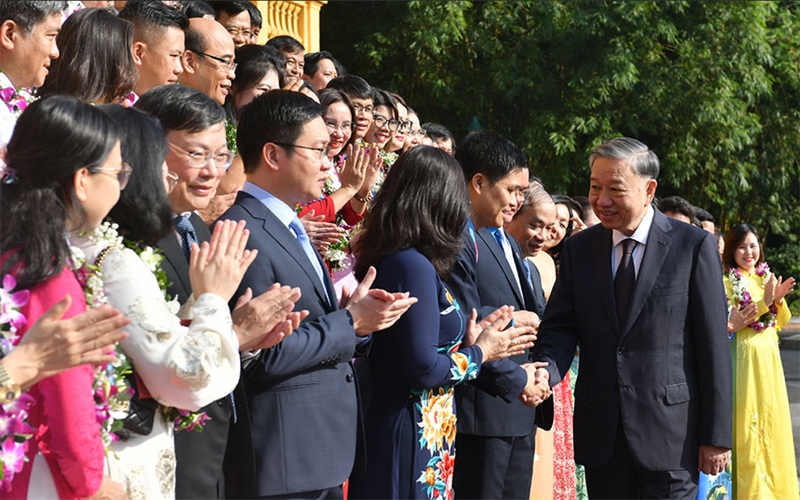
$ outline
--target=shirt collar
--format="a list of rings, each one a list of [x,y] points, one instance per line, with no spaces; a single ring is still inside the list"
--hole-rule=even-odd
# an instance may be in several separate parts
[[[645,215],[637,228],[630,237],[625,235],[617,230],[613,230],[612,238],[613,246],[615,247],[622,241],[627,238],[633,239],[638,243],[645,246],[654,217],[654,210],[652,205],[648,205]]]
[[[246,181],[242,190],[260,201],[264,205],[279,219],[284,226],[288,227],[290,223],[297,215],[294,209],[264,189],[248,181]]]

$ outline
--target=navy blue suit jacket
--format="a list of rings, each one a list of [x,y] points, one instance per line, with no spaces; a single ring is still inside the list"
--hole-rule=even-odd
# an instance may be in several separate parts
[[[575,393],[574,437],[576,462],[589,466],[604,466],[612,455],[618,426],[621,422],[633,460],[649,470],[697,470],[699,445],[732,447],[732,383],[730,350],[727,337],[727,308],[718,249],[712,235],[696,227],[668,218],[656,210],[625,323],[620,325],[616,314],[611,266],[612,232],[598,224],[567,239],[560,261],[560,273],[547,306],[532,358],[549,362],[550,384],[557,384],[570,367],[576,345],[580,344],[580,367]]]
[[[330,277],[325,273],[325,289],[294,234],[261,202],[247,193],[239,192],[235,204],[220,219],[245,220],[250,233],[248,249],[258,249],[259,254],[247,272],[231,304],[250,286],[256,297],[276,282],[301,289],[302,296],[294,310],[308,310],[310,314],[293,333],[276,346],[261,351],[243,374],[250,414],[250,431],[254,453],[255,484],[250,496],[284,495],[334,487],[342,484],[352,472],[356,451],[358,401],[354,374],[350,360],[354,356],[357,341],[350,312],[339,309]]]

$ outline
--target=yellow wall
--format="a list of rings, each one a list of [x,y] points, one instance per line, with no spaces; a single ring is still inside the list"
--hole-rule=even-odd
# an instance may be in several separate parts
[[[320,51],[319,28],[320,9],[327,1],[274,0],[264,1],[251,0],[256,5],[262,14],[263,22],[262,29],[260,33],[258,43],[263,44],[270,38],[280,35],[289,35],[300,41],[305,47],[307,53]]]

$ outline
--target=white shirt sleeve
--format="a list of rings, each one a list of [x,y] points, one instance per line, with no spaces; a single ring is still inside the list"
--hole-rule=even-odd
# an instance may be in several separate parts
[[[218,295],[207,293],[200,296],[186,312],[191,322],[189,326],[183,326],[177,314],[179,307],[177,301],[167,302],[154,274],[136,253],[129,249],[114,249],[108,253],[102,264],[106,297],[109,302],[132,321],[125,329],[129,335],[120,345],[153,398],[163,405],[194,411],[228,394],[235,388],[240,376],[240,363],[238,339],[232,329],[231,318],[227,303]]]

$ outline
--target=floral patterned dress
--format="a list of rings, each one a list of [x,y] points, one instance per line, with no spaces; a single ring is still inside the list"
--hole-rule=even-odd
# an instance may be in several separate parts
[[[415,249],[407,249],[384,258],[377,266],[377,278],[374,286],[391,292],[406,291],[419,299],[392,328],[374,334],[368,357],[358,360],[361,373],[368,370],[369,376],[361,379],[365,412],[367,459],[366,472],[356,471],[350,481],[349,498],[453,498],[452,476],[455,459],[456,413],[454,397],[454,386],[477,377],[482,359],[481,350],[475,346],[461,347],[467,321],[467,317],[439,277],[430,262]]]

